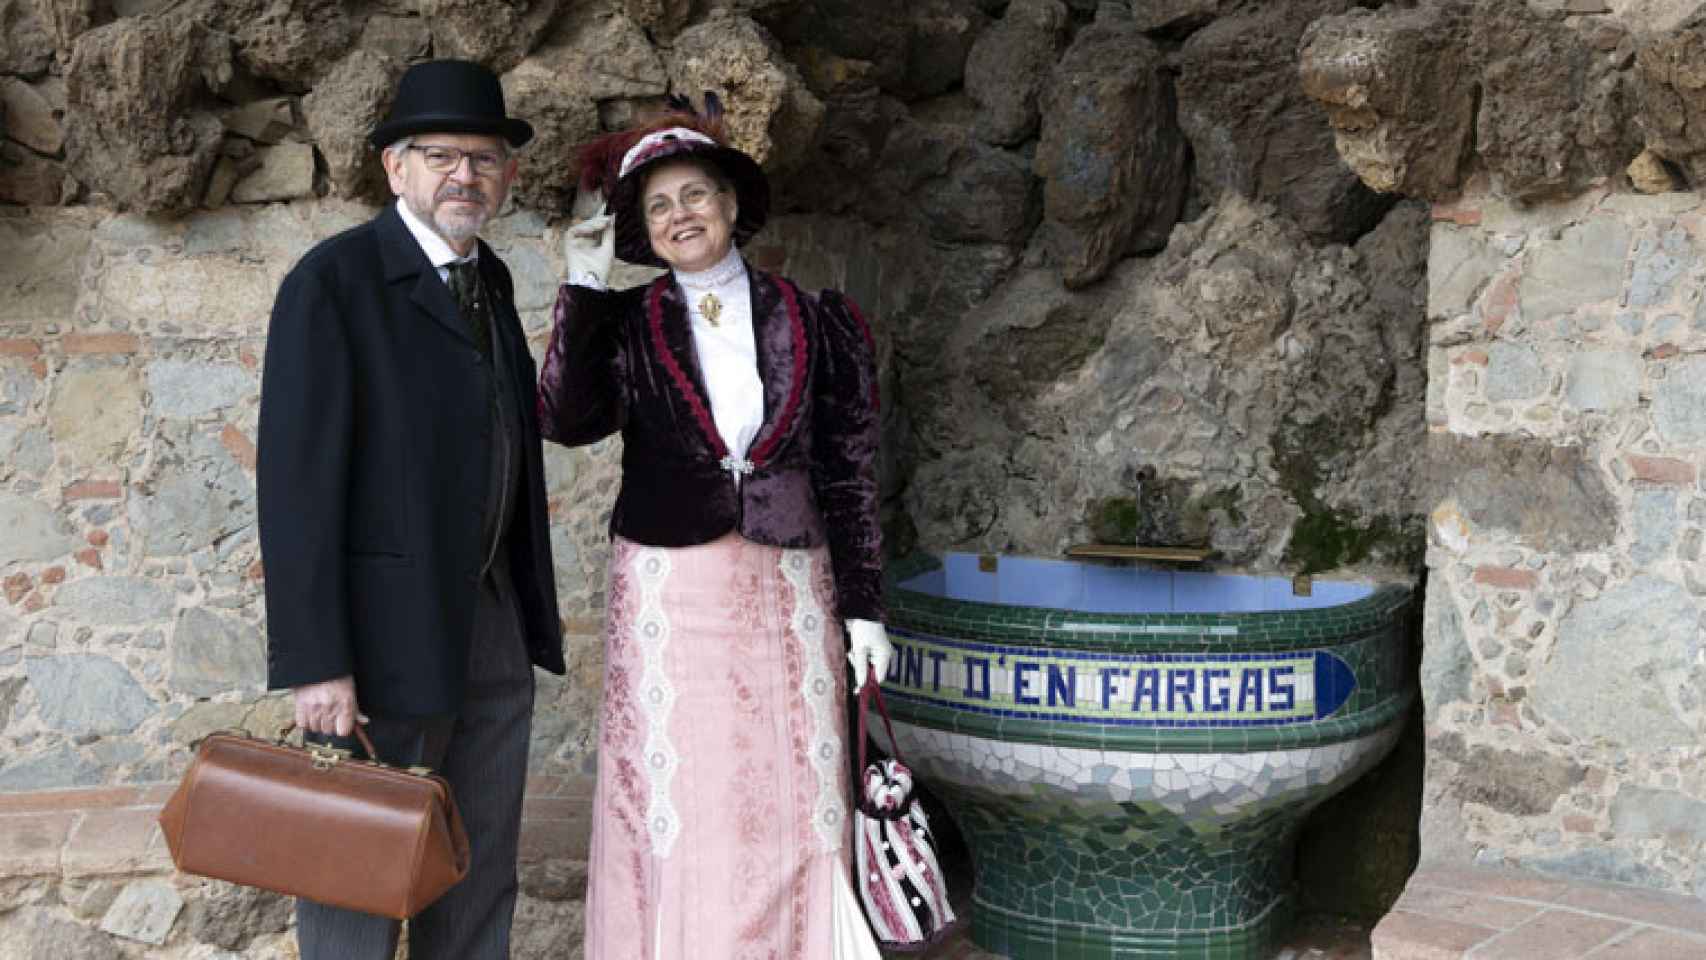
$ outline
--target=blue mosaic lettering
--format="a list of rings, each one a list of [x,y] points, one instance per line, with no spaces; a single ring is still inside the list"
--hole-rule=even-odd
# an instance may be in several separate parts
[[[1076,683],[1076,666],[1068,666],[1063,674],[1058,664],[1050,663],[1047,668],[1048,690],[1048,700],[1049,706],[1063,705],[1067,707],[1075,707]]]
[[[896,644],[897,652],[895,656],[891,657],[883,679],[883,683],[898,683],[900,678],[902,662],[905,656],[900,652],[907,648],[905,644]]]
[[[1244,712],[1252,709],[1258,712],[1263,711],[1263,674],[1261,670],[1246,669],[1241,671],[1237,704],[1237,711]]]
[[[1291,666],[1269,668],[1267,672],[1270,709],[1277,711],[1294,709],[1295,701],[1294,680],[1293,676],[1295,668]]]
[[[932,692],[939,692],[941,688],[941,678],[942,666],[947,656],[946,652],[933,649],[927,653],[932,662],[931,675]]]
[[[1197,671],[1193,668],[1168,669],[1167,706],[1168,713],[1179,709],[1175,704],[1175,695],[1183,702],[1183,711],[1188,712],[1196,712],[1193,697],[1196,683]]]
[[[963,695],[968,698],[987,700],[991,699],[990,680],[990,663],[988,657],[976,657],[967,655],[963,657],[966,669],[966,683]]]
[[[1144,710],[1142,703],[1146,698],[1149,702],[1148,711],[1153,712],[1160,712],[1160,670],[1152,668],[1136,670],[1137,681],[1132,706],[1133,712],[1140,712]]]
[[[1230,708],[1230,682],[1231,670],[1222,668],[1204,669],[1204,709],[1210,712],[1224,712]]]
[[[1099,671],[1101,675],[1101,702],[1103,711],[1112,709],[1110,702],[1114,692],[1114,685],[1115,675],[1129,676],[1130,670],[1126,668],[1103,667]]]
[[[921,688],[923,684],[923,670],[924,658],[923,651],[915,647],[907,647],[900,650],[904,661],[901,684],[915,688]]]
[[[1040,698],[1034,695],[1027,696],[1029,674],[1035,674],[1039,668],[1039,664],[1032,662],[1015,661],[1013,672],[1014,690],[1014,701],[1019,704],[1036,705],[1040,704]]]

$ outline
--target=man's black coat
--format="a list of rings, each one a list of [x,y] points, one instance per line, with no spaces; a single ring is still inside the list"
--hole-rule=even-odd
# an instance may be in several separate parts
[[[353,674],[360,707],[371,714],[415,716],[455,712],[462,700],[482,562],[481,526],[489,479],[491,365],[482,359],[449,291],[392,204],[373,220],[316,245],[286,276],[274,306],[266,349],[259,431],[257,489],[269,635],[269,685],[276,690]],[[527,648],[534,663],[560,675],[564,662],[549,544],[532,361],[515,311],[511,275],[483,242],[478,260],[494,306],[495,328],[513,372],[506,391],[519,416],[524,492],[508,532],[508,554]]]

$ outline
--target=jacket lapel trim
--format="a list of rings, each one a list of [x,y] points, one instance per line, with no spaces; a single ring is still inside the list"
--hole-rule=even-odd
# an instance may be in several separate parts
[[[729,453],[718,432],[704,401],[677,359],[665,335],[662,314],[662,295],[672,282],[667,274],[653,281],[647,295],[649,329],[654,351],[681,395],[686,401],[713,453],[719,460],[727,457]]]
[[[804,389],[807,364],[807,344],[798,299],[798,291],[790,281],[765,274],[755,273],[753,287],[757,287],[761,278],[774,284],[781,294],[789,321],[792,346],[792,366],[788,397],[779,414],[761,428],[756,441],[748,456],[756,465],[766,463],[790,432],[798,412]]]

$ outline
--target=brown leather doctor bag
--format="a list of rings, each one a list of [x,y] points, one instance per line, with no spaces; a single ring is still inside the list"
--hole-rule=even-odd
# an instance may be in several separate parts
[[[184,872],[305,898],[319,903],[399,919],[417,914],[466,875],[470,861],[467,837],[447,781],[420,768],[404,769],[352,758],[349,752],[321,745],[266,741],[237,732],[208,735],[158,818],[175,865]],[[367,735],[358,725],[355,733],[370,757],[377,756]]]

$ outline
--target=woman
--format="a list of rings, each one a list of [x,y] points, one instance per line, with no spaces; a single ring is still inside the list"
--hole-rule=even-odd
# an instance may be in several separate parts
[[[610,213],[574,228],[569,241],[570,281],[561,287],[540,384],[540,422],[545,438],[567,445],[589,444],[620,430],[624,441],[622,483],[612,517],[604,695],[586,924],[587,960],[844,957],[841,936],[856,931],[859,956],[877,956],[848,881],[849,811],[842,650],[860,681],[885,672],[892,650],[883,630],[876,469],[878,418],[873,346],[857,307],[840,292],[808,294],[786,280],[751,269],[737,249],[763,225],[769,202],[768,182],[755,160],[726,144],[713,98],[705,118],[681,111],[597,143],[583,154],[583,188],[602,187]],[[618,292],[604,289],[612,252],[626,261],[669,268],[656,282]]]

